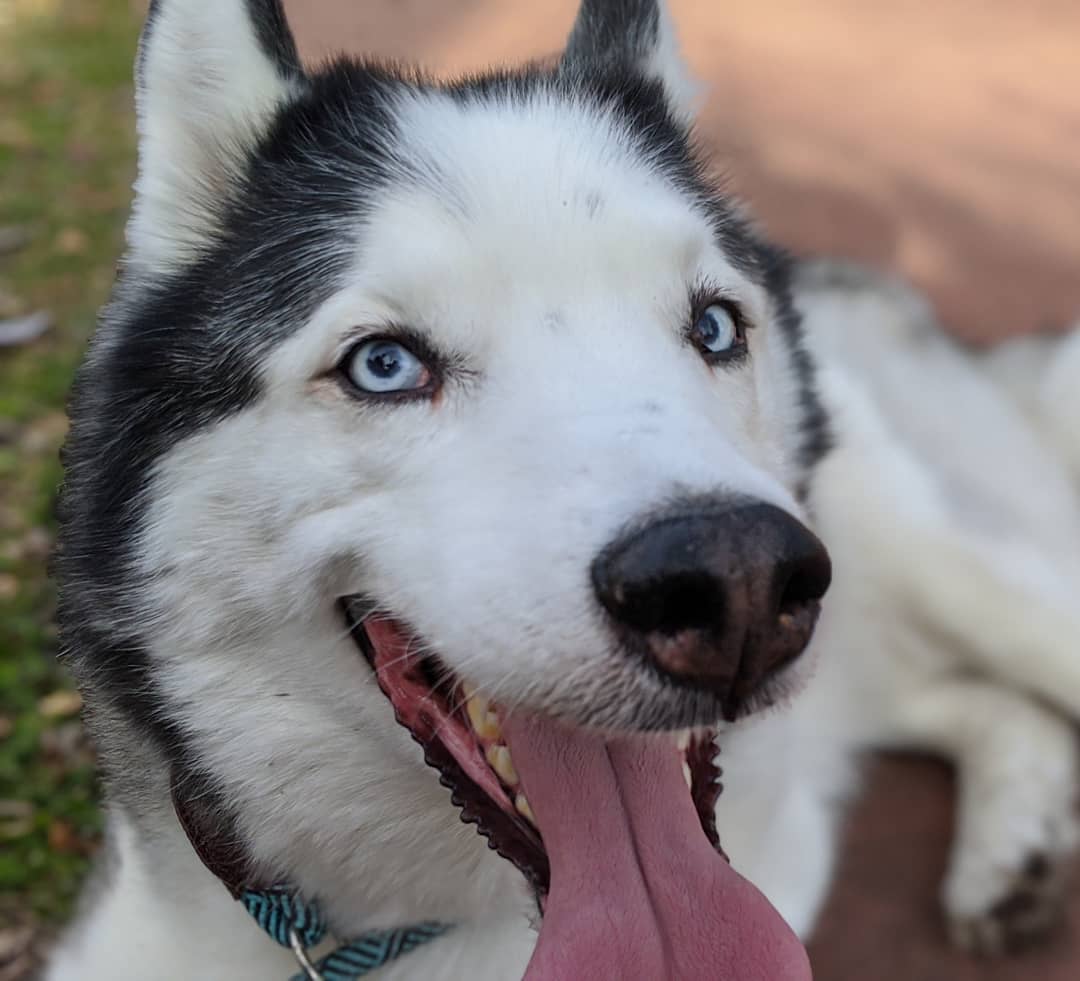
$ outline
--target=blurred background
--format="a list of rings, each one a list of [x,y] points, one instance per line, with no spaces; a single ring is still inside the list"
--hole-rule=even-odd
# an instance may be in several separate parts
[[[725,3],[670,0],[686,54],[708,86],[701,131],[731,187],[747,199],[772,236],[795,250],[843,253],[906,274],[930,292],[950,329],[974,343],[1064,323],[1080,310],[1080,7],[1078,0],[731,0]],[[0,981],[30,978],[37,957],[68,913],[99,836],[91,753],[77,722],[79,703],[54,660],[53,598],[46,574],[67,385],[112,279],[134,172],[131,67],[144,4],[138,0],[0,0]],[[1080,978],[1080,895],[1073,899],[1069,929],[1043,949],[990,966],[948,950],[936,900],[951,824],[950,775],[927,760],[892,759],[873,765],[869,793],[851,820],[841,879],[812,950],[818,980]],[[572,21],[574,0],[285,0],[307,59],[343,49],[422,61],[442,73],[556,53]]]

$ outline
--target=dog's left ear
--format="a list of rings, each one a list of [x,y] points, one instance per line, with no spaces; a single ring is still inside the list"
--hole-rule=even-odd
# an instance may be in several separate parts
[[[600,71],[632,71],[661,82],[673,111],[689,123],[694,114],[700,86],[693,78],[681,54],[673,24],[664,0],[583,0],[562,60],[563,69],[587,75]]]
[[[190,260],[211,240],[236,182],[241,177],[249,151],[266,133],[278,111],[304,88],[306,81],[280,0],[152,0],[140,44],[136,73],[136,94],[139,140],[135,209],[128,228],[129,260],[159,273]]]

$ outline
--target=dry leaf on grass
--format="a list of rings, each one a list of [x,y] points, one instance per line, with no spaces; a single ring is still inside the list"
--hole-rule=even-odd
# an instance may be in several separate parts
[[[43,717],[53,719],[70,717],[76,715],[82,707],[82,699],[78,692],[73,690],[58,690],[42,698],[38,705],[39,712]]]

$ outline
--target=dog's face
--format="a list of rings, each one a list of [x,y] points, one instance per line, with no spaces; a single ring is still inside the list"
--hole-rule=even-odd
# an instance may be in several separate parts
[[[123,281],[81,378],[69,468],[63,564],[67,631],[103,692],[158,725],[237,799],[257,858],[279,855],[287,834],[273,825],[295,791],[339,818],[358,808],[357,743],[367,741],[363,765],[387,756],[412,768],[381,794],[427,793],[426,772],[394,722],[370,668],[417,739],[454,749],[445,733],[472,689],[507,710],[610,730],[679,729],[736,717],[791,682],[827,580],[827,559],[799,522],[798,488],[822,443],[822,423],[786,290],[784,263],[706,183],[688,141],[685,85],[663,14],[652,3],[586,4],[560,66],[442,87],[380,69],[343,65],[304,75],[276,2],[163,0],[153,6],[140,60],[140,178]],[[361,817],[322,836],[354,834]],[[435,723],[419,709],[441,697]],[[359,658],[348,625],[369,657]]]

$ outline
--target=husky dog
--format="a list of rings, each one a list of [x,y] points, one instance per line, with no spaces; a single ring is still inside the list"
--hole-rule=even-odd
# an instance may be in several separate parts
[[[943,900],[958,941],[989,950],[1039,930],[1055,909],[1057,872],[1074,842],[1075,749],[1064,716],[1080,714],[1075,593],[1076,494],[1015,409],[941,334],[917,296],[844,266],[792,267],[710,183],[690,136],[694,95],[664,8],[654,0],[585,0],[560,63],[441,84],[396,67],[340,61],[311,74],[302,68],[278,0],[155,0],[138,60],[139,175],[123,270],[73,394],[59,558],[62,631],[100,750],[109,800],[107,852],[79,919],[48,970],[51,980],[352,978],[375,966],[385,979],[796,979],[808,976],[803,948],[831,879],[837,827],[856,751],[870,745],[917,746],[946,753],[961,766],[961,823]],[[726,774],[717,804],[716,741]],[[787,711],[758,712],[801,691]]]
[[[667,14],[655,0],[585,0],[559,63],[440,84],[396,67],[340,61],[311,74],[302,69],[279,0],[155,0],[137,60],[139,174],[123,269],[73,394],[59,558],[63,634],[101,754],[108,799],[107,859],[48,975],[53,979],[251,979],[354,976],[377,964],[384,979],[805,979],[803,947],[774,909],[716,850],[714,735],[801,688],[812,670],[807,649],[831,574],[828,553],[806,525],[804,498],[830,441],[810,358],[789,293],[790,265],[710,183],[690,136],[694,88],[683,69]],[[732,856],[765,884],[787,859],[789,920],[805,931],[830,878],[833,821],[824,803],[841,781],[780,723],[723,751],[734,773],[748,772],[738,754],[776,746],[761,807],[798,830],[802,857],[782,856],[766,838]]]

